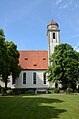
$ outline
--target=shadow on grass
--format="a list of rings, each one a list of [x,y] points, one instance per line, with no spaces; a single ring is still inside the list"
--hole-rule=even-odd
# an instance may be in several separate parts
[[[34,97],[36,96],[29,97],[25,96],[27,97],[14,97],[12,98],[6,97],[6,101],[9,106],[5,107],[5,111],[3,111],[2,115],[0,112],[0,118],[5,119],[5,118],[8,119],[49,119],[58,118],[60,114],[66,112],[66,110],[62,109],[57,109],[54,105],[54,103],[62,103],[63,101],[58,99],[52,98]],[[9,114],[8,115],[4,115],[6,114],[6,110]],[[10,114],[9,112],[10,110]]]

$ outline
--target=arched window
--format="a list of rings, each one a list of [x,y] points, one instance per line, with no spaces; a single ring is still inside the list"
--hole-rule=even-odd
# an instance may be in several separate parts
[[[36,72],[34,72],[33,75],[33,84],[36,84]]]
[[[55,33],[53,33],[53,39],[55,39]]]
[[[23,76],[23,84],[26,84],[26,73],[24,71]]]
[[[44,73],[43,76],[43,81],[45,85],[46,83],[46,73]]]

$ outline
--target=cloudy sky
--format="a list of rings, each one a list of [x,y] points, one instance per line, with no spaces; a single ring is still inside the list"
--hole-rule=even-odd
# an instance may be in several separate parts
[[[79,0],[0,0],[0,28],[2,28],[3,29],[7,40],[12,41],[16,44],[17,44],[18,50],[47,50],[48,48],[48,43],[46,34],[47,32],[47,24],[52,20],[56,21],[59,25],[60,29],[60,37],[61,43],[67,43],[73,46],[76,50],[79,45]]]

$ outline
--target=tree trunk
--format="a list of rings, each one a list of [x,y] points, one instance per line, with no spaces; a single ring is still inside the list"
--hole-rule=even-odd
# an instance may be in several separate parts
[[[6,76],[5,79],[5,94],[7,90],[7,82],[8,76]]]
[[[55,88],[58,88],[58,83],[55,83]]]
[[[3,74],[2,77],[5,84],[4,94],[5,92],[6,94],[7,88],[7,83],[8,75]]]
[[[5,79],[5,94],[7,90],[7,79]]]

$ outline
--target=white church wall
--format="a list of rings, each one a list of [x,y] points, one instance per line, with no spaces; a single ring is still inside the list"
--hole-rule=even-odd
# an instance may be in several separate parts
[[[47,80],[45,85],[43,81],[43,74],[44,74],[46,70],[24,70],[26,71],[21,71],[19,78],[16,80],[16,84],[15,87],[18,88],[48,88],[48,84],[49,84]],[[33,84],[33,73],[36,72],[36,84]],[[23,73],[26,73],[26,84],[23,84]]]

